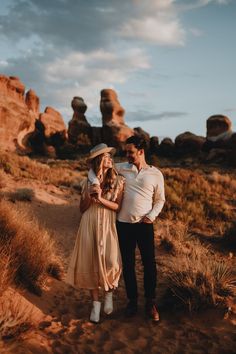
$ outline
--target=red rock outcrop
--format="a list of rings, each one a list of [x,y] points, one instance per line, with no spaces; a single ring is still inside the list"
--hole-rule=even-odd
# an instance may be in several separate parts
[[[26,94],[25,100],[26,106],[27,104],[28,109],[34,113],[36,117],[38,117],[40,108],[40,102],[39,98],[36,94],[31,88]]]
[[[127,126],[124,121],[124,115],[125,111],[118,100],[117,94],[114,90],[110,89],[103,89],[101,92],[100,109],[102,114],[103,134],[103,138],[104,142],[108,143],[112,141],[114,146],[122,150],[125,140],[132,135],[134,135],[134,130]]]
[[[45,129],[44,133],[46,138],[49,138],[56,133],[60,133],[61,132],[65,133],[66,131],[66,127],[62,117],[60,113],[53,108],[51,107],[46,107],[45,111],[39,115],[39,120],[43,125]]]
[[[221,140],[227,141],[226,140],[230,139],[230,138],[232,134],[232,124],[230,120],[227,116],[221,115],[213,115],[207,119],[207,140],[214,142]]]
[[[27,134],[34,129],[35,116],[33,112],[30,112],[24,100],[25,87],[18,78],[14,77],[8,77],[0,74],[0,147],[3,149],[14,150],[17,148],[24,149],[26,148],[24,139]]]
[[[100,106],[100,110],[102,114],[102,124],[107,126],[114,125],[123,125],[125,124],[124,120],[124,116],[125,112],[124,108],[121,106],[116,93],[114,90],[110,89],[103,89],[101,92]]]
[[[69,122],[68,131],[68,139],[69,143],[80,145],[91,145],[91,127],[87,120],[85,116],[85,113],[87,109],[87,106],[84,101],[83,98],[76,96],[78,97],[74,97],[71,103],[74,112],[71,121]]]

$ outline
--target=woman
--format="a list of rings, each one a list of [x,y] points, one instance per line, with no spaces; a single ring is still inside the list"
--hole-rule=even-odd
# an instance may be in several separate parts
[[[90,151],[89,161],[92,169],[97,178],[98,184],[93,184],[87,179],[83,182],[80,208],[82,215],[77,237],[67,275],[67,282],[77,288],[82,288],[89,289],[93,303],[90,318],[91,322],[99,322],[101,303],[99,300],[99,288],[105,289],[104,313],[109,314],[113,311],[112,290],[116,288],[121,274],[121,261],[116,228],[116,213],[120,207],[122,199],[124,186],[124,178],[118,175],[113,165],[113,161],[111,155],[115,153],[115,149],[104,144],[99,144]]]

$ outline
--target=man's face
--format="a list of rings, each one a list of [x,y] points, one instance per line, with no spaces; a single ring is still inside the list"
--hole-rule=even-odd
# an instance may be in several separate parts
[[[139,150],[133,145],[135,144],[126,144],[125,148],[126,150],[126,155],[129,163],[131,163],[135,165],[139,163],[141,161],[141,157],[143,153],[143,150]]]

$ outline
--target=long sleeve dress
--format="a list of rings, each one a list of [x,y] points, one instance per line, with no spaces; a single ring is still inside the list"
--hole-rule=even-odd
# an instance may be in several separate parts
[[[88,209],[83,213],[80,224],[74,248],[69,265],[68,272],[66,278],[66,282],[77,288],[91,289],[102,288],[106,291],[116,288],[122,271],[122,266],[117,233],[116,228],[116,212],[107,208],[100,204],[92,203]],[[103,197],[111,201],[116,201],[119,191],[123,189],[124,177],[118,175],[112,189]],[[83,182],[81,199],[88,188],[88,179]]]

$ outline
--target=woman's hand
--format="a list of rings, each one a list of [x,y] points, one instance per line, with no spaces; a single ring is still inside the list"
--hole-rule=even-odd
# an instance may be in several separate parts
[[[91,185],[89,189],[89,191],[90,197],[93,202],[99,202],[101,198],[101,195],[102,191],[99,185],[95,184],[97,185]]]

